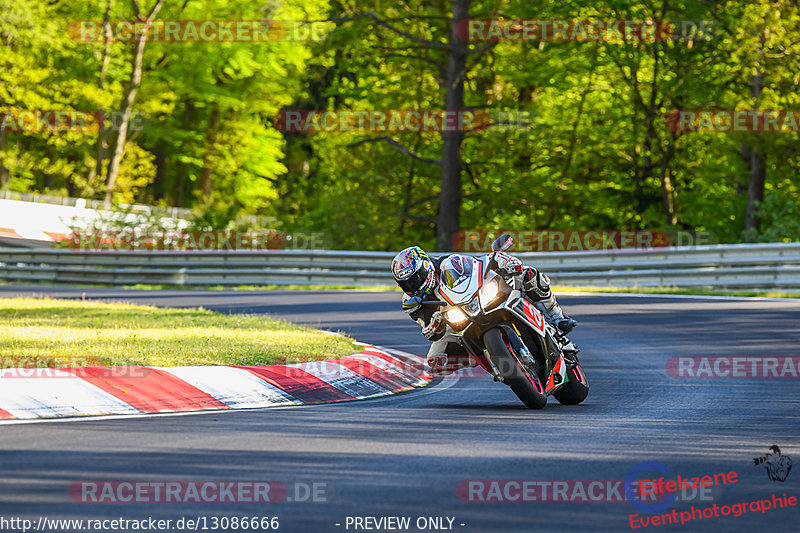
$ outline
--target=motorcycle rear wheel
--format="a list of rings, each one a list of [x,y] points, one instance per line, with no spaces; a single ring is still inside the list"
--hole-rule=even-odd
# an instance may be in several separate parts
[[[507,342],[503,335],[516,335],[516,332],[511,331],[507,333],[499,328],[493,328],[484,333],[483,337],[484,343],[495,365],[503,378],[504,383],[508,385],[521,401],[528,407],[532,409],[541,409],[545,407],[547,399],[544,389],[537,375],[521,364],[519,359],[512,347],[513,343]]]

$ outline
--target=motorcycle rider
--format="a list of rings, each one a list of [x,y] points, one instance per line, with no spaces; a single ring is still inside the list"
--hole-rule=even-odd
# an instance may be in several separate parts
[[[428,363],[437,373],[445,375],[467,366],[474,366],[474,362],[452,333],[447,331],[447,326],[442,317],[439,308],[434,306],[424,306],[411,298],[416,297],[422,300],[438,300],[435,292],[440,282],[439,276],[440,266],[447,256],[432,258],[418,246],[413,246],[403,250],[396,255],[392,263],[392,270],[395,281],[404,292],[403,301],[403,310],[423,328],[422,333],[432,344],[427,355]],[[569,333],[578,323],[563,313],[550,287],[550,280],[545,274],[532,267],[524,266],[519,259],[503,252],[495,252],[498,273],[507,278],[517,278],[521,283],[523,293],[543,314],[546,320],[563,334]]]

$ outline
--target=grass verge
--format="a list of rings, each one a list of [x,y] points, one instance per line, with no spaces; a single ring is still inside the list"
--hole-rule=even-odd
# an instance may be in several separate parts
[[[558,293],[587,292],[650,294],[662,294],[718,296],[755,297],[782,298],[800,298],[800,291],[740,290],[728,290],[693,288],[659,287],[614,287],[592,286],[554,286],[553,290]],[[393,285],[367,286],[349,285],[250,285],[228,286],[219,285],[203,286],[157,285],[135,284],[137,285],[124,285],[119,288],[137,290],[209,290],[220,291],[224,290],[241,291],[296,290],[359,290],[373,292],[383,292],[387,291],[400,292],[399,286]],[[111,285],[88,284],[70,284],[69,286],[77,288],[103,288],[114,287]]]
[[[269,365],[335,358],[361,351],[352,340],[264,316],[242,315],[228,315],[199,308],[181,309],[161,308],[120,303],[85,302],[70,300],[18,298],[14,299],[0,299],[0,367],[27,366],[69,367],[78,366],[144,365],[151,366],[220,365]]]
[[[751,290],[747,291],[735,291],[694,288],[656,287],[591,287],[553,286],[553,290],[558,293],[583,292],[625,293],[644,294],[666,294],[689,295],[719,296],[758,297],[783,298],[800,298],[800,292],[768,291]],[[352,289],[368,291],[390,291],[401,292],[397,285],[377,286],[323,285],[269,285],[215,286],[195,287],[140,284],[122,287],[127,289],[146,290],[154,290],[177,289],[254,291],[265,290],[333,290]]]

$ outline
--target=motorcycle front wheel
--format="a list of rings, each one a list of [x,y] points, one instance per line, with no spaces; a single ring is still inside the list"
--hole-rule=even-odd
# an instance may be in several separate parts
[[[579,404],[587,397],[589,390],[588,380],[585,374],[579,364],[575,364],[574,366],[570,366],[567,371],[569,380],[558,392],[554,393],[554,397],[562,404],[567,405],[575,405]]]
[[[541,409],[545,407],[547,399],[544,389],[537,375],[520,362],[520,357],[513,347],[515,343],[510,342],[508,335],[518,335],[513,331],[505,331],[500,328],[494,328],[487,331],[483,337],[484,343],[494,364],[503,378],[504,383],[508,385],[521,401],[528,407],[534,409]],[[522,343],[521,339],[515,339]]]

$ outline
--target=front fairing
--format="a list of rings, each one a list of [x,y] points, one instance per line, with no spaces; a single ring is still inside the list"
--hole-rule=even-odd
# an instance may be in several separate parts
[[[467,268],[463,268],[459,271],[449,267],[449,257],[442,265],[442,282],[439,287],[439,292],[443,299],[451,305],[458,306],[471,302],[476,295],[482,284],[483,279],[483,267],[482,262],[474,258],[466,256],[460,256],[469,261]]]

